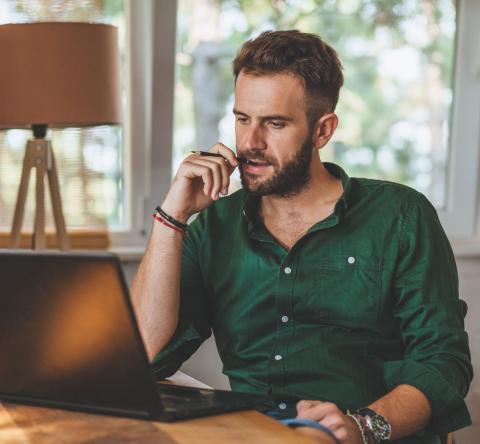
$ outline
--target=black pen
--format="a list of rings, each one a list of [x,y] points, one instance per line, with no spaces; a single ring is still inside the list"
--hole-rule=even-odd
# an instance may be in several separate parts
[[[221,157],[227,160],[226,157],[221,154],[212,152],[195,150],[191,150],[191,153],[196,154],[201,156],[214,157]],[[244,158],[236,157],[236,160],[239,162],[244,162],[245,160]]]
[[[222,154],[210,152],[204,151],[198,151],[192,150],[191,153],[196,154],[203,156],[216,157],[221,157],[227,159]]]

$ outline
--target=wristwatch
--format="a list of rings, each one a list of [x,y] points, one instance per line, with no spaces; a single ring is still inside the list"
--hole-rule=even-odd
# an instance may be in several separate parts
[[[391,425],[385,418],[368,407],[364,407],[356,411],[356,413],[364,418],[367,426],[372,433],[374,437],[376,443],[381,443],[385,442],[389,440],[391,436]]]

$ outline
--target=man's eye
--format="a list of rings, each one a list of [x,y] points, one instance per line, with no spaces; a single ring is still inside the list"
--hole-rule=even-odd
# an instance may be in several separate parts
[[[280,122],[272,121],[270,123],[272,127],[276,129],[280,129],[285,127],[285,123],[284,122]]]
[[[247,118],[243,117],[238,117],[236,118],[237,122],[242,123],[247,123]]]

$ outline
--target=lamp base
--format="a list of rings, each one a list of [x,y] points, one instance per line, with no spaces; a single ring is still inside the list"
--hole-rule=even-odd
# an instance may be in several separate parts
[[[36,138],[27,142],[26,152],[23,163],[21,179],[15,209],[9,246],[12,248],[20,248],[21,228],[23,221],[24,212],[31,170],[32,168],[36,168],[36,191],[34,229],[32,240],[32,248],[39,250],[45,249],[47,244],[46,240],[45,225],[45,196],[44,183],[45,175],[48,175],[48,180],[57,237],[57,244],[61,250],[69,250],[69,245],[63,213],[60,195],[58,177],[53,153],[50,141],[43,138]]]

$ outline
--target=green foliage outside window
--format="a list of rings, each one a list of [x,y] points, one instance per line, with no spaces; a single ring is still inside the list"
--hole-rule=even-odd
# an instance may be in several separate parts
[[[410,185],[425,193],[439,207],[444,205],[448,164],[449,123],[453,95],[452,86],[456,23],[456,12],[453,0],[180,0],[178,13],[176,102],[175,109],[175,165],[192,146],[205,148],[219,140],[234,148],[233,119],[230,115],[233,102],[233,84],[231,62],[241,43],[266,29],[297,29],[318,34],[336,49],[344,66],[345,83],[336,112],[340,118],[340,125],[334,138],[321,153],[321,159],[335,161],[342,165],[350,175],[387,179]]]

